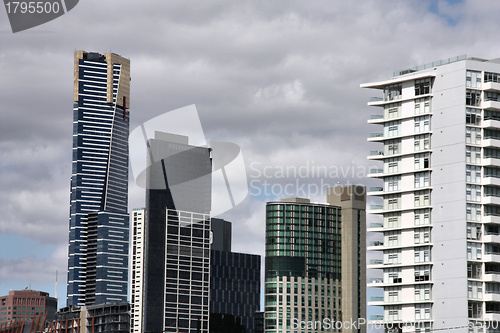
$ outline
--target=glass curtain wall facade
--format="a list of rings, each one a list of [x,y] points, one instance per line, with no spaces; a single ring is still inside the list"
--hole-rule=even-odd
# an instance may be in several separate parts
[[[115,54],[88,53],[84,51],[75,51],[73,129],[73,152],[69,233],[67,305],[86,305],[127,300],[129,231],[128,200],[128,158],[130,61]]]
[[[341,254],[341,211],[340,207],[323,204],[313,204],[307,199],[294,198],[296,199],[286,199],[280,202],[268,202],[266,206],[266,247],[265,270],[265,302],[264,329],[266,333],[298,331],[305,332],[313,332],[302,327],[297,328],[301,321],[320,321],[324,318],[338,320],[342,319]]]

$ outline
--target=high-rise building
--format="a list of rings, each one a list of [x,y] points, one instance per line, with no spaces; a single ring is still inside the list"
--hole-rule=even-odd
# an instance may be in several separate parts
[[[375,241],[368,249],[378,251],[383,255],[383,260],[374,260],[368,268],[379,269],[382,277],[372,281],[369,286],[383,288],[383,298],[374,300],[368,304],[383,306],[383,320],[394,325],[386,331],[407,332],[425,332],[451,329],[455,332],[470,332],[468,325],[497,323],[500,318],[500,239],[499,235],[500,208],[500,59],[488,60],[460,56],[397,72],[388,80],[360,85],[361,87],[380,90],[382,97],[373,98],[368,104],[380,110],[368,122],[383,128],[370,136],[369,141],[379,144],[380,148],[370,153],[369,160],[382,162],[381,168],[372,170],[370,176],[383,182],[383,187],[371,189],[370,195],[382,197],[383,205],[371,207],[371,213],[380,214],[382,223],[373,224],[369,230],[382,235],[383,241]],[[416,322],[418,327],[396,325],[400,322]],[[483,327],[473,332],[492,331]]]
[[[142,308],[142,324],[132,326],[134,331],[145,332],[191,332],[198,329],[202,332],[208,332],[209,305],[210,233],[211,178],[212,165],[210,148],[188,145],[188,137],[164,133],[156,132],[155,137],[147,142],[148,167],[146,171],[146,211],[133,223],[139,233],[139,227],[135,222],[143,222],[144,241],[143,246],[143,268],[142,282],[138,278],[133,289],[133,295],[142,292],[142,297],[134,297],[132,309]],[[137,266],[131,276],[136,276]],[[131,316],[135,318],[134,311]]]
[[[217,333],[229,332],[236,333],[241,332],[254,333],[255,312],[260,311],[261,255],[231,252],[231,223],[222,219],[212,218],[212,237],[210,267],[210,332]]]
[[[359,318],[365,318],[364,294],[366,277],[364,275],[365,256],[363,242],[365,238],[365,189],[360,186],[335,187],[328,190],[328,201],[338,205],[311,203],[309,199],[297,198],[285,199],[275,202],[268,202],[266,206],[266,236],[264,329],[266,333],[298,331],[305,332],[314,332],[318,331],[333,332],[338,331],[334,323],[342,321],[357,323]],[[357,326],[346,326],[348,331],[363,331],[366,327]]]
[[[130,61],[113,53],[102,54],[75,50],[74,77],[73,143],[73,155],[71,185],[67,294],[67,305],[86,305],[127,300],[129,230],[128,199],[128,151],[129,111]]]
[[[18,322],[18,323],[31,321],[32,322],[37,321],[41,318],[48,322],[53,320],[57,309],[57,299],[49,296],[49,293],[27,289],[25,290],[16,290],[10,291],[8,295],[4,296],[0,296],[0,331],[4,328],[13,327],[13,322]]]
[[[146,215],[146,211],[145,207],[140,209],[134,209],[132,213],[132,223],[133,227],[132,244],[132,258],[131,267],[132,271],[131,282],[131,305],[130,324],[131,332],[142,333],[143,331],[143,304],[144,272],[144,266],[145,254],[144,250],[145,246],[145,233],[144,231]]]

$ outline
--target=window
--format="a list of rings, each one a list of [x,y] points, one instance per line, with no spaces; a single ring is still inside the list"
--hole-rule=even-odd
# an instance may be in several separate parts
[[[401,269],[399,268],[390,268],[388,269],[384,269],[384,283],[391,284],[400,283],[402,282],[401,273]]]
[[[482,284],[481,282],[473,281],[468,281],[468,298],[471,299],[482,299],[483,295],[483,289]]]
[[[476,240],[480,240],[482,232],[481,231],[481,225],[476,223],[467,223],[467,239]]]
[[[477,88],[481,88],[481,72],[473,71],[467,71],[466,74],[466,86],[468,87]]]
[[[418,133],[428,131],[430,130],[430,117],[428,116],[422,116],[420,117],[416,117],[414,120],[415,133]]]
[[[482,247],[481,249],[482,244],[481,243],[477,243],[467,242],[467,259],[476,260],[480,260],[482,257]]]
[[[426,265],[422,266],[416,266],[415,269],[414,273],[415,277],[415,282],[430,281],[430,266]]]
[[[385,250],[384,253],[384,264],[400,264],[401,262],[401,250],[399,249],[395,250]]]
[[[400,121],[391,121],[393,122],[388,122],[384,124],[384,137],[392,137],[400,135],[400,131],[401,123]]]
[[[414,229],[414,243],[417,244],[421,244],[430,243],[430,229],[428,228],[421,228],[417,229]]]
[[[414,250],[414,262],[417,263],[429,262],[430,260],[430,247],[426,246],[427,247],[416,247]]]
[[[481,181],[481,168],[480,166],[476,166],[466,165],[466,181],[470,183],[480,183]]]
[[[481,186],[477,185],[476,185],[467,184],[466,189],[466,200],[469,201],[479,202],[481,198]]]
[[[402,85],[400,84],[393,84],[395,85],[390,85],[385,87],[384,90],[384,101],[389,101],[396,100],[401,98],[402,90]]]
[[[430,149],[430,136],[428,135],[419,135],[414,137],[414,150],[416,151],[420,151]]]
[[[401,140],[388,140],[384,145],[384,155],[392,155],[399,154],[400,152],[400,148]]]
[[[431,305],[429,304],[415,304],[415,320],[420,320],[431,319]]]
[[[415,109],[415,114],[420,114],[429,113],[430,111],[430,99],[428,98],[419,98],[421,99],[417,99],[416,98],[414,107]]]
[[[426,169],[430,167],[430,154],[428,153],[423,153],[421,154],[415,154],[414,161],[414,168],[415,170]]]
[[[414,187],[417,188],[421,188],[430,186],[430,173],[428,172],[420,172],[414,174]]]
[[[467,108],[466,111],[466,124],[473,125],[480,125],[481,115],[481,110],[477,109]]]
[[[384,289],[384,302],[397,302],[401,301],[401,287],[389,287]]]
[[[481,148],[478,147],[466,146],[466,162],[469,163],[476,164],[480,164],[481,162]]]
[[[415,288],[415,301],[421,301],[430,300],[431,290],[431,286],[429,285],[416,285]]]
[[[467,203],[466,206],[466,217],[468,221],[480,221],[481,211],[481,205]]]
[[[384,245],[389,246],[398,246],[402,244],[400,242],[401,238],[401,232],[399,231],[390,231],[384,233]]]
[[[387,321],[400,321],[401,319],[401,307],[399,306],[384,306],[384,320]]]
[[[400,103],[393,103],[385,105],[384,110],[384,115],[386,119],[392,119],[400,117],[400,113],[401,105]]]
[[[480,128],[470,127],[466,127],[466,143],[471,144],[481,144],[481,130]]]
[[[396,228],[400,227],[401,215],[401,213],[387,213],[389,214],[384,214],[384,228]]]
[[[385,177],[384,180],[384,191],[388,192],[400,190],[401,180],[401,176],[394,176],[390,177]]]
[[[399,209],[400,207],[400,199],[401,199],[400,195],[389,195],[384,197],[384,209],[387,210]]]
[[[389,158],[391,159],[386,159],[386,161],[384,163],[384,172],[387,173],[395,173],[399,171],[399,168],[400,158]]]
[[[468,89],[466,91],[466,105],[475,106],[480,106],[481,100],[481,91],[480,91]]]
[[[431,81],[428,77],[427,79],[423,79],[415,80],[415,96],[417,96],[430,93],[430,89]]]
[[[500,74],[494,73],[485,72],[484,75],[484,81],[485,83],[490,82],[500,83]]]
[[[414,219],[415,225],[426,225],[430,224],[430,209],[419,209],[414,211]]]
[[[414,206],[417,207],[426,206],[430,205],[430,191],[418,191],[414,193]]]

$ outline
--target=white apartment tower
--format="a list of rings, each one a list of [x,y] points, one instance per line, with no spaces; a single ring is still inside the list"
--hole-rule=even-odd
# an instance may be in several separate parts
[[[369,231],[383,234],[383,241],[374,242],[367,249],[383,253],[383,260],[373,260],[368,267],[380,270],[381,278],[371,281],[367,286],[383,288],[383,297],[373,299],[369,304],[384,306],[383,320],[388,324],[385,332],[426,332],[446,330],[457,332],[493,332],[500,319],[500,59],[488,60],[460,56],[394,73],[393,78],[385,81],[363,84],[362,88],[379,89],[384,97],[372,99],[368,104],[380,110],[367,121],[380,129],[367,140],[380,146],[367,158],[381,163],[380,169],[371,170],[369,176],[383,181],[383,187],[370,189],[368,194],[383,198],[383,205],[371,207],[370,213],[382,215],[383,223],[371,225]],[[418,323],[416,327],[400,323]]]
[[[145,233],[144,231],[146,215],[146,208],[141,208],[139,209],[134,209],[132,213],[133,228],[132,251],[132,264],[131,268],[132,273],[131,284],[131,317],[130,315],[131,323],[130,328],[133,333],[143,333],[143,304],[144,282],[144,249]]]

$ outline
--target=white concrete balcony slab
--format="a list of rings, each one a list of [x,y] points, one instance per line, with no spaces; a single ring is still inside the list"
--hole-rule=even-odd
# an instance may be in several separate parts
[[[500,224],[500,216],[492,215],[485,215],[487,216],[483,216],[481,220],[484,223],[496,223]]]
[[[490,138],[484,138],[481,143],[481,146],[484,147],[496,147],[500,146],[500,139]]]
[[[486,262],[500,262],[500,254],[485,254],[483,257],[483,261]]]
[[[498,234],[484,234],[483,237],[482,241],[485,243],[500,243],[500,235]]]
[[[500,159],[494,158],[483,158],[481,164],[484,166],[491,166],[500,167]]]
[[[486,128],[499,128],[500,130],[500,120],[497,120],[490,119],[486,120],[483,120],[481,127]]]
[[[483,280],[486,282],[500,282],[500,273],[490,273],[486,272],[484,275]]]
[[[481,184],[484,185],[489,185],[500,186],[500,178],[494,177],[484,177],[482,180]]]
[[[490,101],[483,101],[482,104],[483,109],[488,110],[500,110],[500,102],[498,101],[488,100]]]
[[[500,197],[492,196],[486,196],[482,198],[481,203],[485,204],[489,204],[500,205]]]
[[[500,83],[494,82],[485,82],[487,83],[483,83],[482,88],[486,91],[496,91],[500,92]]]
[[[486,301],[493,301],[500,302],[500,294],[496,293],[485,293],[483,296],[483,300]]]

